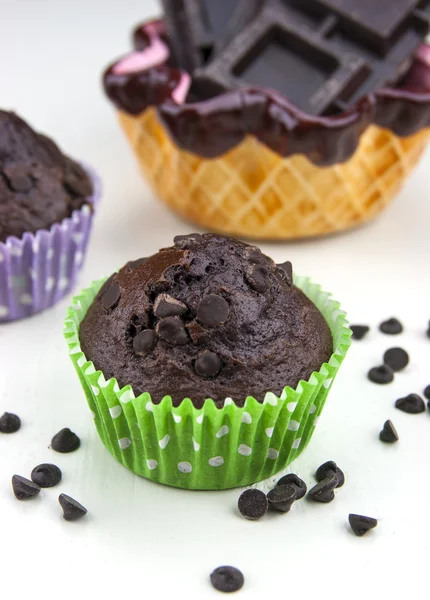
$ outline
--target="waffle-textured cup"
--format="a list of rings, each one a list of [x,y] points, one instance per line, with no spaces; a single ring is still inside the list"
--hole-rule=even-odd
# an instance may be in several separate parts
[[[350,331],[346,325],[346,316],[337,302],[308,279],[298,277],[295,282],[322,312],[332,332],[334,351],[328,363],[323,364],[318,372],[314,372],[308,381],[301,381],[295,390],[289,387],[285,387],[280,397],[268,391],[262,404],[250,396],[243,407],[239,407],[228,397],[222,408],[217,408],[212,400],[206,400],[202,409],[196,409],[190,399],[186,399],[177,407],[173,407],[168,393],[159,404],[152,403],[149,393],[144,393],[136,398],[130,385],[120,389],[115,379],[107,380],[83,354],[79,341],[80,324],[104,281],[96,282],[75,297],[65,322],[65,336],[71,358],[83,388],[100,437],[105,446],[118,461],[133,472],[156,482],[181,488],[215,490],[247,485],[266,478],[281,470],[298,456],[309,443],[335,377],[350,345]]]
[[[397,194],[424,151],[430,136],[430,129],[425,129],[408,137],[399,137],[388,129],[370,125],[363,133],[357,150],[348,161],[325,167],[318,167],[302,154],[284,158],[253,136],[249,136],[233,149],[218,157],[210,159],[182,150],[172,139],[153,107],[138,115],[131,115],[119,110],[119,119],[145,175],[157,196],[184,218],[210,230],[248,238],[263,239],[289,239],[325,235],[355,227],[374,218]]]
[[[35,233],[24,233],[23,238],[9,237],[4,243],[0,242],[0,323],[20,319],[42,311],[54,305],[71,291],[83,266],[91,232],[94,213],[101,196],[101,181],[89,165],[82,165],[90,177],[93,184],[93,195],[88,198],[87,204],[62,221],[51,226],[50,230],[40,230]]]

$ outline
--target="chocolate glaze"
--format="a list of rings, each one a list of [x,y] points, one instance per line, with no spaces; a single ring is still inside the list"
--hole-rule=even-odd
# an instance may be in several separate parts
[[[105,71],[104,84],[106,93],[118,109],[136,116],[151,106],[155,106],[162,121],[179,147],[204,157],[211,158],[221,155],[235,147],[248,135],[252,135],[280,155],[286,157],[296,154],[306,155],[314,164],[327,166],[348,160],[356,150],[361,134],[371,123],[391,130],[398,136],[408,136],[430,126],[430,87],[415,80],[412,86],[406,76],[398,88],[382,88],[363,97],[348,111],[331,116],[315,117],[303,112],[281,94],[273,90],[248,88],[226,92],[206,100],[176,104],[171,98],[181,77],[182,72],[166,63],[145,72],[122,75],[113,74],[113,64]],[[138,39],[143,41],[145,28],[149,25],[157,28],[157,35],[166,42],[165,31],[161,20],[144,25]],[[411,70],[416,70],[417,64],[413,63]],[[430,67],[423,67],[430,72]]]

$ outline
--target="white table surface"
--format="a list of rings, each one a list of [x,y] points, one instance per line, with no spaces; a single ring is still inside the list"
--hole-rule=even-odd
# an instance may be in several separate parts
[[[430,156],[429,152],[395,203],[374,224],[345,235],[304,243],[262,245],[277,261],[292,260],[298,272],[310,275],[343,302],[352,320],[375,326],[367,340],[355,344],[339,376],[310,447],[290,467],[312,485],[314,469],[325,460],[335,459],[346,472],[347,483],[330,506],[299,502],[289,515],[272,515],[257,523],[246,522],[236,514],[237,490],[216,493],[186,492],[156,485],[134,476],[113,460],[99,441],[62,337],[62,323],[70,297],[40,316],[0,328],[0,409],[18,413],[24,422],[20,433],[0,437],[0,586],[2,598],[90,598],[93,592],[97,598],[216,598],[207,580],[212,569],[222,564],[234,564],[243,570],[247,585],[237,597],[256,598],[278,591],[277,598],[399,598],[420,590],[427,598],[429,561],[430,453],[430,414],[410,416],[393,409],[393,400],[410,392],[421,392],[430,381],[430,342],[423,334],[430,315]],[[142,179],[109,104],[101,92],[100,73],[109,61],[128,49],[131,25],[158,12],[156,1],[56,0],[0,0],[1,106],[16,110],[38,129],[54,137],[68,153],[92,163],[103,177],[105,190],[81,284],[109,273],[117,266],[169,244],[174,236],[190,229],[156,201]],[[62,484],[28,503],[18,502],[13,497],[9,481],[14,472],[28,477],[32,468],[42,462],[56,462],[65,472]],[[390,386],[380,387],[367,382],[366,370],[380,362],[384,349],[399,344],[410,350],[411,364]],[[47,448],[53,434],[66,425],[82,436],[82,449],[70,455],[58,455]],[[89,508],[88,517],[77,523],[63,522],[57,499],[59,491],[71,494]],[[347,527],[347,517],[351,511],[379,518],[379,528],[364,538],[356,538]],[[393,339],[378,333],[376,323],[394,314],[404,321],[406,333]],[[392,418],[402,438],[396,446],[383,445],[377,438],[380,428],[387,418]]]

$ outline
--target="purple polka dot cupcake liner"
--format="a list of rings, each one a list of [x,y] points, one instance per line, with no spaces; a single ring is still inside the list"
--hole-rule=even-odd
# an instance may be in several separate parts
[[[54,305],[71,291],[83,266],[91,232],[94,213],[101,196],[101,181],[91,167],[82,164],[92,181],[94,192],[88,199],[88,203],[64,220],[51,226],[50,230],[40,230],[35,233],[24,233],[23,238],[9,237],[4,243],[0,241],[0,323],[12,321],[30,316]]]
[[[71,358],[81,383],[99,435],[104,445],[119,462],[133,472],[155,482],[186,489],[203,490],[219,490],[248,485],[272,476],[283,469],[301,453],[310,441],[337,373],[350,346],[351,330],[347,327],[346,314],[332,297],[307,278],[295,277],[295,282],[322,312],[332,332],[334,351],[330,359],[306,381],[299,382],[297,388],[285,387],[280,396],[268,391],[262,403],[249,396],[243,407],[238,407],[231,398],[226,398],[222,408],[217,408],[211,399],[206,400],[202,409],[196,409],[190,399],[184,399],[178,407],[173,407],[168,391],[160,404],[153,403],[148,392],[136,397],[130,385],[120,388],[115,378],[107,379],[82,352],[79,340],[80,324],[104,281],[95,282],[74,298],[65,322],[65,336]]]

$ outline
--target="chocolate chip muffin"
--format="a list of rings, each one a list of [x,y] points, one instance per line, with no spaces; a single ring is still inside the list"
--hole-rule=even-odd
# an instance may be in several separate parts
[[[189,396],[196,407],[201,407],[207,398],[212,398],[218,406],[222,406],[226,397],[231,397],[239,405],[243,405],[248,395],[262,402],[267,391],[280,395],[285,386],[296,387],[300,380],[306,380],[328,360],[332,352],[332,339],[330,330],[319,310],[293,283],[291,263],[277,265],[256,247],[228,238],[212,234],[192,234],[175,238],[173,247],[163,249],[150,258],[130,262],[106,281],[80,326],[80,342],[86,357],[109,378],[115,377],[121,387],[131,384],[136,395],[149,391],[154,402],[159,402],[166,395],[171,395],[175,406]]]
[[[4,242],[10,236],[21,238],[25,232],[33,233],[42,229],[49,229],[53,224],[71,216],[72,212],[86,204],[93,191],[92,184],[87,174],[79,164],[64,155],[52,140],[34,131],[30,126],[14,113],[4,111],[0,111],[0,242]]]

